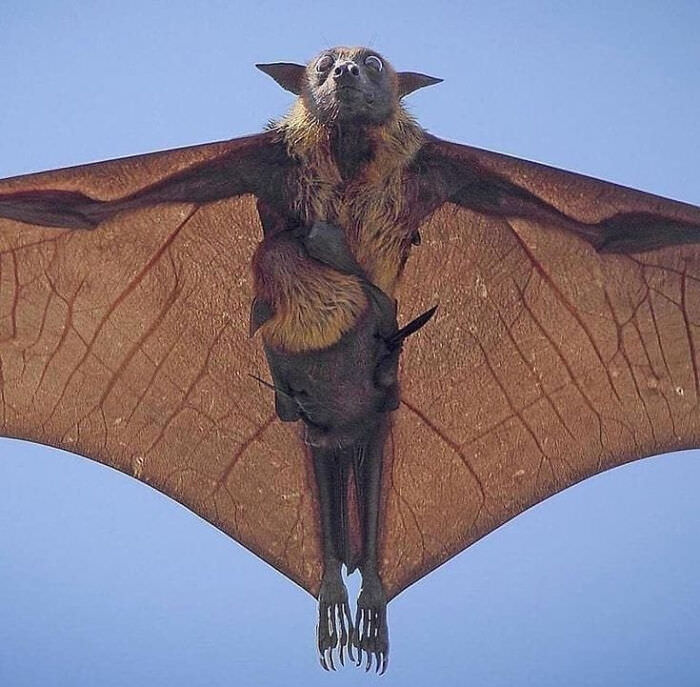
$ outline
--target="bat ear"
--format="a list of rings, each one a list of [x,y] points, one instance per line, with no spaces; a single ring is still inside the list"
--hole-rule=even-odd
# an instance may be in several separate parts
[[[271,77],[284,89],[298,95],[301,93],[306,70],[304,66],[292,63],[281,63],[255,64],[256,67]]]
[[[397,72],[399,97],[400,99],[416,90],[424,87],[440,83],[444,80],[442,79],[414,72]]]

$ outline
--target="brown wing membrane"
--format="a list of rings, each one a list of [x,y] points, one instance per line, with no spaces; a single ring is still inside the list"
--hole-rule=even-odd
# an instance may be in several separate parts
[[[440,306],[434,322],[406,345],[402,360],[402,405],[396,414],[385,469],[385,516],[381,554],[383,578],[391,597],[504,522],[551,495],[587,477],[629,461],[669,451],[700,446],[700,245],[685,243],[637,253],[603,254],[570,229],[577,223],[602,226],[609,217],[643,218],[673,224],[672,244],[685,242],[683,226],[697,241],[700,209],[558,170],[462,146],[451,145],[450,155],[481,167],[487,179],[496,176],[508,187],[520,189],[571,220],[558,229],[551,213],[541,220],[476,212],[454,204],[443,205],[421,229],[423,241],[410,257],[398,297],[404,319],[439,301]],[[625,226],[627,249],[635,245],[634,221]],[[649,224],[640,228],[646,246]]]
[[[275,420],[272,395],[248,375],[268,376],[259,344],[247,337],[252,287],[249,266],[254,247],[262,234],[252,195],[202,205],[170,203],[121,212],[92,231],[52,229],[0,218],[0,430],[3,435],[28,439],[73,451],[130,474],[182,503],[242,543],[312,593],[317,591],[320,569],[313,479],[295,429]],[[66,198],[109,200],[131,196],[145,187],[157,188],[164,177],[225,157],[231,163],[239,150],[251,150],[251,138],[17,178],[0,182],[0,197],[17,208],[43,189],[66,193]]]
[[[402,364],[403,400],[387,448],[381,566],[390,597],[481,537],[540,500],[588,476],[633,459],[700,444],[698,349],[700,251],[696,245],[699,209],[553,169],[462,146],[431,141],[434,157],[450,161],[452,198],[469,207],[447,204],[420,230],[425,240],[409,259],[399,299],[404,321],[440,302],[437,320],[406,346]],[[236,175],[236,156],[256,147],[254,137],[13,179],[0,183],[0,214],[26,220],[0,219],[0,418],[2,433],[66,448],[131,474],[188,506],[315,594],[320,576],[315,485],[295,428],[275,420],[272,399],[250,376],[266,370],[258,344],[247,337],[251,289],[248,265],[261,230],[252,195],[200,205],[172,202],[183,197],[200,199],[190,181],[225,164],[236,184],[250,181]],[[96,231],[58,230],[27,223],[91,226],[94,207],[114,209]],[[601,254],[617,231],[617,251],[657,247],[644,253]],[[145,203],[170,202],[144,207],[119,201],[125,198]]]

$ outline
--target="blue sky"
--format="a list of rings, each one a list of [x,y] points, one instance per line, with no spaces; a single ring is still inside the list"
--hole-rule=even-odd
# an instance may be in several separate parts
[[[559,2],[350,2],[151,2],[8,2],[0,10],[2,37],[0,44],[0,177],[236,136],[256,131],[290,104],[290,97],[251,65],[259,61],[302,60],[333,44],[371,44],[401,69],[413,69],[444,78],[445,83],[412,96],[411,109],[423,125],[440,136],[579,171],[700,205],[697,162],[700,157],[699,5],[695,2]],[[350,670],[329,677],[317,665],[313,637],[315,602],[286,579],[188,511],[140,483],[85,459],[17,441],[0,439],[0,685],[138,685],[351,684],[370,678]],[[390,606],[392,660],[383,684],[570,685],[699,685],[697,642],[700,631],[700,516],[698,452],[688,452],[639,462],[584,482],[512,521],[398,597]]]

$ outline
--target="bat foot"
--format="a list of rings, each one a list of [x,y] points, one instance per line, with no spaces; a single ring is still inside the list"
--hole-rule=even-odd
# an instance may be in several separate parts
[[[345,665],[345,653],[346,649],[351,661],[355,660],[352,651],[351,638],[353,634],[353,626],[349,607],[347,590],[339,574],[324,574],[319,595],[319,613],[317,629],[317,638],[320,664],[326,670],[335,670],[334,657],[334,652],[337,648],[340,665]]]
[[[387,619],[386,612],[387,604],[386,595],[380,578],[376,574],[363,577],[363,585],[357,601],[357,608],[352,643],[357,650],[357,666],[361,666],[364,652],[366,660],[365,670],[369,671],[374,660],[376,673],[383,674],[386,670],[388,663],[388,652],[389,648]]]

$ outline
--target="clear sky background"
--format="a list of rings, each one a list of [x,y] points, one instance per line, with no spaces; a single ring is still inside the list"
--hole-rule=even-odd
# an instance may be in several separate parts
[[[0,177],[253,133],[288,107],[292,98],[251,65],[260,61],[305,61],[325,46],[369,43],[400,68],[423,71],[446,80],[409,98],[412,111],[429,130],[444,137],[541,161],[700,205],[700,4],[696,2],[446,2],[297,1],[48,2],[5,0],[0,7]],[[314,644],[315,600],[191,512],[135,480],[74,455],[18,441],[0,441],[0,686],[54,686],[345,685],[377,680],[352,669],[328,676],[318,666]],[[687,686],[700,684],[700,459],[695,451],[638,462],[591,479],[526,512],[406,591],[390,605],[391,661],[383,685]]]

